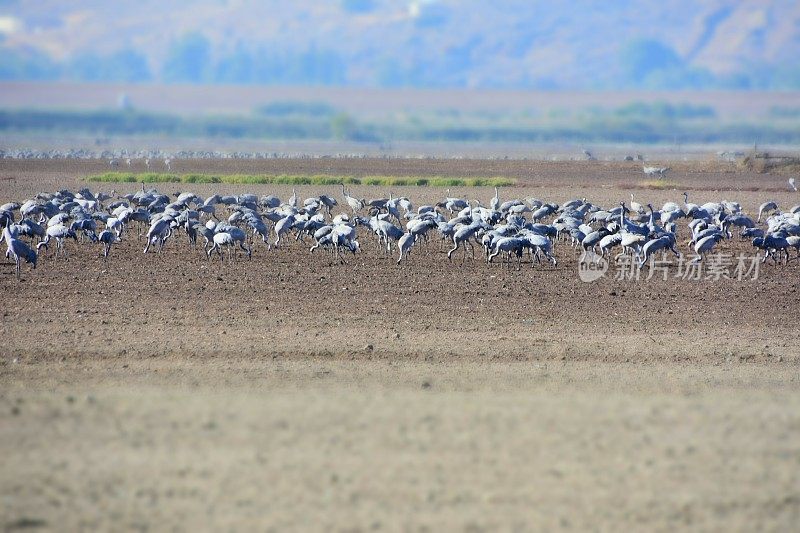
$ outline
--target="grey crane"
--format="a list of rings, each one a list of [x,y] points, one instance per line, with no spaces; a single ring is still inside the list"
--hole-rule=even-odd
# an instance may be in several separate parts
[[[502,252],[505,253],[502,263],[507,263],[510,269],[512,254],[517,256],[518,269],[521,268],[521,258],[527,243],[524,239],[516,237],[502,237],[493,242],[493,250],[487,260],[490,264],[494,258]]]
[[[347,203],[351,209],[354,215],[357,215],[364,207],[364,201],[357,198],[351,196],[345,191],[344,184],[341,184],[342,195]]]
[[[773,211],[777,210],[778,207],[776,202],[773,201],[763,202],[759,208],[759,212],[757,220],[760,223],[763,214],[767,214]]]
[[[472,244],[471,240],[475,235],[483,226],[483,222],[473,222],[472,224],[463,226],[453,234],[453,241],[454,247],[448,251],[448,259],[451,259],[452,254],[460,247],[463,245],[464,249],[464,259],[466,259],[466,247],[468,244],[472,252],[472,256],[474,260],[474,247]]]
[[[491,199],[490,204],[490,209],[494,211],[498,210],[500,206],[500,202],[498,186],[494,188],[495,192],[495,196]]]
[[[699,262],[703,260],[706,255],[712,251],[714,247],[722,238],[722,233],[714,233],[714,234],[704,237],[696,242],[694,249],[697,255],[691,262]]]
[[[659,251],[666,250],[670,250],[678,257],[680,257],[680,252],[675,247],[676,241],[674,235],[664,235],[649,241],[642,247],[640,255],[639,268],[641,269],[645,264],[649,258]]]
[[[103,256],[105,260],[109,255],[112,244],[120,241],[119,237],[113,232],[108,229],[102,231],[98,237],[98,242],[103,243]]]
[[[399,239],[397,244],[400,254],[396,264],[400,264],[403,259],[406,258],[406,261],[412,247],[416,241],[416,234],[409,232],[402,235]]]
[[[65,259],[68,255],[64,246],[64,239],[71,238],[77,242],[77,235],[73,230],[61,224],[56,224],[47,228],[46,233],[46,238],[36,245],[37,251],[44,246],[46,250],[51,239],[56,239],[56,250],[54,256],[57,257],[60,251]]]
[[[37,253],[24,242],[8,234],[4,234],[4,238],[8,247],[7,249],[6,256],[12,258],[15,263],[15,271],[17,280],[21,279],[21,261],[24,260],[27,264],[32,264],[32,268],[35,269],[37,264]]]
[[[788,262],[788,253],[789,243],[785,237],[768,234],[762,237],[757,237],[753,239],[752,244],[757,248],[764,250],[765,254],[762,260],[762,263],[766,262],[767,258],[771,257],[775,263],[779,262],[785,252],[785,254]],[[774,257],[777,253],[778,258]]]

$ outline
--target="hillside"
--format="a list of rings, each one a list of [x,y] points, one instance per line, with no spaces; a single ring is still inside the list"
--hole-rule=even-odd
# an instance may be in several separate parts
[[[52,0],[13,0],[0,3],[0,29],[3,53],[0,57],[0,78],[191,82],[389,86],[571,89],[644,88],[743,88],[800,89],[800,3],[777,0],[750,1],[712,0],[700,3],[687,0],[598,2],[575,0],[566,10],[561,3],[520,0],[485,2],[478,0],[351,0],[329,1],[179,0],[166,5],[156,0],[110,2],[87,0],[68,3]]]

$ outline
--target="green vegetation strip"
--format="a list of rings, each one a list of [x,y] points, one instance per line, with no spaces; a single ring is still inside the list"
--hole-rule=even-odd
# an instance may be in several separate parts
[[[112,172],[88,177],[86,181],[93,182],[116,183],[152,183],[227,184],[276,184],[299,185],[333,185],[346,184],[350,185],[442,187],[511,186],[517,184],[515,179],[498,177],[486,178],[417,177],[366,176],[362,177],[319,175],[243,175],[239,174],[225,175],[197,174],[133,173]]]
[[[664,180],[644,180],[639,182],[639,187],[648,189],[659,190],[669,190],[681,188],[681,185],[676,182],[672,181]]]

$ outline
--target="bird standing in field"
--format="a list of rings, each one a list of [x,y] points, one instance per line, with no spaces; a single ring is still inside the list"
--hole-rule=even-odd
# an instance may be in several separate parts
[[[357,198],[351,196],[345,191],[344,184],[341,184],[342,195],[353,212],[354,215],[357,215],[360,210],[364,208],[364,202]]]

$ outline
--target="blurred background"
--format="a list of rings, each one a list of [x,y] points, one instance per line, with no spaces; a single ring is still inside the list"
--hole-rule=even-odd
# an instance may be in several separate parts
[[[364,0],[298,1],[208,0],[163,2],[152,0],[99,1],[1,0],[0,5],[0,128],[2,149],[42,145],[204,148],[409,155],[587,156],[581,149],[591,148],[611,157],[636,144],[680,156],[713,151],[724,153],[758,145],[790,149],[800,141],[800,2],[771,0],[569,2],[448,0]]]

